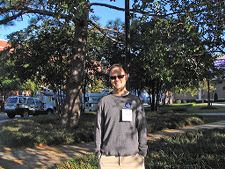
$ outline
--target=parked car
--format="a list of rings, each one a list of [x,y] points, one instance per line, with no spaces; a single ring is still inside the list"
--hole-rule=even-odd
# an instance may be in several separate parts
[[[97,111],[98,105],[99,102],[101,98],[109,94],[109,90],[105,89],[101,92],[97,93],[86,93],[85,95],[85,99],[83,95],[82,97],[82,105],[84,109],[85,112]]]
[[[48,105],[46,105],[39,99],[34,97],[20,96],[10,96],[6,101],[5,105],[4,106],[4,112],[6,112],[9,118],[13,118],[17,115],[19,115],[22,117],[27,117],[30,115],[48,114],[54,112],[54,109]]]
[[[17,108],[20,107],[17,105],[20,105],[21,103],[21,105],[25,103],[26,98],[22,96],[11,96],[9,97],[8,97],[4,105],[4,109],[3,107],[4,112],[6,112],[9,118],[14,118],[16,114],[21,114],[19,115],[24,116],[23,112],[19,111],[21,110]]]
[[[146,105],[150,104],[151,100],[151,95],[144,89],[139,91],[137,90],[130,91],[133,92],[131,93],[139,97],[141,101],[144,105]]]

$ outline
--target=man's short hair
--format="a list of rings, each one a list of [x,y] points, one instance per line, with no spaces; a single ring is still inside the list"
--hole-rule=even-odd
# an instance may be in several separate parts
[[[126,74],[127,74],[127,72],[125,68],[120,64],[116,63],[117,64],[113,64],[109,69],[109,73],[110,73],[112,69],[118,67],[123,69]]]

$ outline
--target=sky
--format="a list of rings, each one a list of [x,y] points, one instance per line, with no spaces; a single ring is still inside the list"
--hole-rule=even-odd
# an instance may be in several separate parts
[[[100,17],[100,23],[102,26],[106,25],[108,21],[118,19],[118,18],[124,21],[124,12],[119,11],[98,6],[93,8],[94,10],[94,14],[99,17]],[[0,39],[7,40],[7,35],[13,32],[15,32],[23,29],[27,27],[29,22],[29,17],[23,17],[23,20],[21,21],[16,21],[13,26],[6,26],[0,25]],[[125,2],[123,1],[125,0],[118,0],[111,2],[109,1],[111,0],[91,0],[91,2],[98,2],[105,3],[120,7],[124,7]]]

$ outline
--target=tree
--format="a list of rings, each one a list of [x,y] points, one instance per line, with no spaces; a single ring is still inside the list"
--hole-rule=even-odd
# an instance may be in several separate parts
[[[88,15],[92,6],[96,5],[123,11],[124,9],[104,3],[96,3],[85,0],[71,1],[63,0],[49,1],[31,1],[21,0],[15,1],[5,0],[0,2],[0,24],[8,24],[12,21],[19,18],[21,19],[24,15],[29,15],[36,18],[38,24],[50,19],[51,20],[64,25],[70,26],[75,28],[72,37],[73,41],[71,47],[71,53],[67,56],[68,68],[68,75],[65,83],[66,97],[64,109],[62,117],[62,126],[73,127],[77,125],[80,117],[80,101],[79,97],[84,75],[84,66],[87,49],[87,26],[89,22],[104,34],[105,30],[101,28],[91,20],[88,20]],[[164,1],[160,2],[156,0],[135,0],[133,6],[132,13],[135,17],[136,12],[140,13],[143,16],[155,17],[157,16],[164,17],[170,15],[177,18],[179,13],[182,15],[187,13],[187,17],[195,18],[198,14],[210,11],[214,6],[207,8],[202,8],[207,4],[196,1],[182,1],[181,5],[179,0],[175,2],[171,1]],[[220,10],[225,9],[216,6],[218,16]],[[218,1],[217,5],[225,5],[219,1]],[[166,11],[168,5],[172,8]],[[219,34],[222,27],[216,32]],[[194,4],[194,10],[188,10],[191,9]],[[211,46],[209,42],[207,46]],[[211,2],[210,5],[214,5]]]
[[[10,60],[6,60],[4,59],[8,57],[6,51],[4,51],[0,53],[0,58],[4,60],[3,62],[0,62],[0,91],[1,95],[7,96],[10,91],[16,90],[20,87],[19,86],[21,83],[19,79],[16,75],[12,73],[14,69],[14,65]]]
[[[216,52],[224,52],[222,47],[224,44],[223,29],[221,25],[221,19],[224,15],[223,12],[224,2],[202,3],[198,1],[190,1],[162,1],[154,4],[158,7],[156,12],[161,14],[161,16],[149,17],[142,17],[134,23],[134,28],[132,44],[133,52],[134,56],[132,66],[133,74],[139,83],[136,85],[149,88],[153,96],[152,102],[152,109],[154,109],[155,98],[159,98],[154,96],[156,94],[161,90],[168,90],[175,86],[180,87],[197,86],[199,81],[209,76],[208,75],[208,70],[212,67],[213,59],[212,54]],[[216,21],[211,22],[212,12],[216,17]],[[151,4],[141,4],[146,8],[151,8]],[[212,27],[216,27],[216,31],[212,31]],[[140,78],[140,74],[143,76],[149,78]],[[142,68],[141,68],[137,65],[142,65]],[[167,13],[169,9],[170,14]]]
[[[60,89],[65,85],[65,81],[68,74],[67,67],[68,69],[68,56],[71,51],[70,47],[73,42],[72,36],[73,32],[70,28],[65,25],[63,27],[55,23],[50,21],[46,21],[41,25],[37,26],[33,25],[22,31],[16,32],[9,36],[11,43],[12,48],[16,50],[10,54],[11,56],[11,60],[15,63],[15,67],[14,72],[18,75],[21,80],[25,81],[28,79],[32,79],[39,82],[41,84],[46,86],[50,86],[53,90]]]
[[[56,23],[62,23],[64,27],[64,25],[68,25],[71,27],[75,27],[74,31],[71,37],[73,40],[70,50],[72,51],[67,57],[68,69],[68,73],[67,78],[65,83],[66,97],[64,109],[62,117],[62,126],[72,127],[76,126],[79,120],[80,114],[80,100],[79,98],[83,79],[84,75],[84,64],[86,52],[87,34],[88,14],[89,10],[92,5],[103,5],[100,3],[89,3],[88,1],[82,0],[73,2],[67,1],[57,0],[59,1],[37,1],[33,2],[25,1],[17,1],[13,2],[9,1],[4,1],[0,3],[1,17],[0,24],[7,24],[16,19],[21,18],[25,15],[30,14],[30,16],[36,18],[36,22],[44,22],[50,20],[54,21]],[[31,72],[32,75],[36,72]],[[35,71],[35,69],[32,70]]]

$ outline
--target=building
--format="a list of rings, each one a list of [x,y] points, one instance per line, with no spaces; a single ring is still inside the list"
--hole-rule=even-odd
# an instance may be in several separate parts
[[[1,52],[8,47],[9,47],[9,45],[8,41],[5,40],[1,40],[0,38],[0,52]]]
[[[225,102],[225,79],[223,78],[215,78],[214,77],[213,82],[215,85],[216,89],[215,93],[218,95],[218,99],[220,100],[224,100]],[[219,68],[217,69],[222,69],[224,72],[225,68],[225,55],[220,56],[222,57],[218,57],[214,63],[215,67]]]
[[[210,93],[210,100],[214,101],[216,94],[218,101],[225,101],[225,79],[217,78],[215,77],[209,82],[214,85],[215,88],[213,92],[212,90]],[[199,88],[198,94],[193,96],[189,93],[181,93],[183,94],[175,93],[173,94],[174,98],[174,102],[176,100],[183,100],[190,101],[188,100],[194,101],[192,100],[200,101],[204,101],[208,100],[208,94],[207,90],[202,90],[204,89]],[[216,68],[225,70],[225,55],[222,56],[217,58],[214,64]]]

